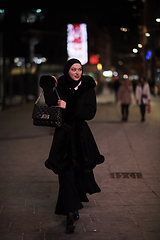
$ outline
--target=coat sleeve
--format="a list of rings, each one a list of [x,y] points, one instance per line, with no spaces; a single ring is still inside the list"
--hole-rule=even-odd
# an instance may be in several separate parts
[[[56,93],[57,92],[53,91],[53,88],[48,86],[44,86],[46,87],[43,87],[44,94],[45,102],[48,106],[52,106],[57,105],[58,98]]]
[[[96,113],[96,97],[94,88],[93,88],[89,90],[85,93],[85,100],[83,104],[78,104],[77,107],[75,115],[76,118],[82,120],[89,120],[93,119]]]
[[[42,89],[43,87],[45,102],[48,106],[58,105],[57,104],[58,99],[56,94],[54,90],[53,92],[53,88],[55,87],[55,80],[52,76],[48,75],[42,75],[40,79],[40,80],[39,84]]]

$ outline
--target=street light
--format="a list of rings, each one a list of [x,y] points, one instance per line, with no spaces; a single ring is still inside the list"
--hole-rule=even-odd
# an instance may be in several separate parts
[[[37,9],[36,12],[37,13],[41,13],[43,11],[41,9]]]
[[[160,18],[156,18],[156,22],[160,22]]]
[[[127,28],[121,27],[120,30],[124,32],[127,32],[129,30]]]
[[[113,76],[113,72],[110,70],[106,71],[103,71],[103,76],[106,77],[112,77]]]
[[[100,63],[97,64],[97,68],[100,72],[102,69],[102,64]]]
[[[134,54],[138,53],[138,49],[134,48],[132,49],[133,53],[136,53]]]
[[[145,35],[146,37],[150,37],[150,33],[146,32]]]
[[[126,74],[124,74],[123,77],[124,79],[128,79],[128,75]]]

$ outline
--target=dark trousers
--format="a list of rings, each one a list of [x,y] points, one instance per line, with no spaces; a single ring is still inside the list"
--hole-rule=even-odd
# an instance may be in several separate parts
[[[128,120],[129,108],[129,104],[121,104],[121,110],[122,116],[122,120]]]
[[[142,119],[143,121],[145,118],[146,108],[146,104],[141,103],[140,107],[140,111]]]
[[[73,212],[75,211],[83,208],[82,202],[87,202],[89,201],[86,195],[86,193],[92,194],[96,192],[100,192],[101,191],[99,187],[95,181],[93,171],[87,173],[83,171],[79,172],[73,169],[64,175],[59,175],[59,191],[57,203],[55,211],[55,214],[63,215],[67,215],[69,212]]]

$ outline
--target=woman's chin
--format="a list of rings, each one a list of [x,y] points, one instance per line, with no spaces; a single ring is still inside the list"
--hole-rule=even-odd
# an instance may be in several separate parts
[[[78,81],[80,78],[73,78],[74,81]]]

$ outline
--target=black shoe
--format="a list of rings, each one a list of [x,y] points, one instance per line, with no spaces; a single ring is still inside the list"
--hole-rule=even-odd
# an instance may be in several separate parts
[[[74,212],[74,220],[79,220],[79,214],[78,210]]]
[[[75,229],[74,220],[74,213],[71,212],[67,214],[67,220],[66,229],[66,233],[73,233]]]

